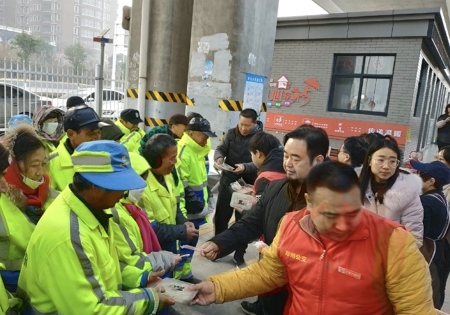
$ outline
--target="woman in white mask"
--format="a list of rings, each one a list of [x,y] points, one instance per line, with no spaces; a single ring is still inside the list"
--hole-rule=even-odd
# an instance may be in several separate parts
[[[33,127],[24,123],[7,132],[4,139],[5,145],[11,153],[11,163],[4,177],[7,184],[7,193],[0,195],[0,247],[4,249],[0,251],[0,263],[6,264],[6,269],[1,272],[5,285],[9,291],[15,291],[20,270],[27,245],[35,226],[45,210],[56,196],[49,186],[49,177],[46,173],[48,156],[44,144],[38,137]]]
[[[111,210],[113,216],[113,220],[110,224],[110,229],[109,233],[114,235],[112,238],[118,250],[119,261],[125,265],[137,267],[143,273],[151,273],[152,271],[165,270],[166,274],[170,273],[181,260],[180,255],[167,251],[162,251],[157,237],[148,219],[146,212],[139,207],[138,205],[143,193],[146,188],[142,189],[129,191]],[[129,152],[132,168],[145,180],[148,174],[150,167],[147,161],[137,153]],[[140,280],[143,277],[138,273],[136,277],[136,283],[124,283],[124,285],[131,287],[141,286]]]
[[[44,144],[48,153],[50,153],[55,150],[64,135],[63,124],[64,111],[54,107],[48,105],[44,105],[36,109],[33,118],[33,124],[39,137]]]

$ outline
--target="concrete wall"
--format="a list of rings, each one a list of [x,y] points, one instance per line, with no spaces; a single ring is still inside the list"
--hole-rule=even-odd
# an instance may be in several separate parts
[[[219,109],[218,102],[224,99],[242,101],[244,97],[245,80],[246,72],[267,77],[270,73],[275,37],[278,0],[241,0],[237,1],[197,0],[194,5],[188,85],[188,96],[195,99],[195,107],[186,110],[199,112],[210,121],[214,131],[219,135],[237,124],[239,112],[225,112]],[[217,146],[217,139],[213,139],[213,147]],[[208,63],[212,67],[205,67]],[[266,81],[266,90],[269,85]]]
[[[276,41],[273,62],[271,78],[275,81],[284,74],[294,85],[301,84],[307,78],[314,78],[320,83],[320,91],[311,91],[311,102],[307,105],[302,107],[295,103],[289,107],[273,108],[269,109],[270,112],[348,119],[362,121],[372,121],[395,124],[408,124],[412,129],[411,142],[406,144],[405,153],[416,149],[421,121],[421,117],[413,117],[413,111],[415,104],[422,59],[426,59],[445,85],[445,81],[437,69],[437,65],[433,64],[422,49],[422,38],[376,39],[338,40]],[[330,92],[334,54],[347,54],[396,54],[394,72],[387,117],[370,115],[334,112],[327,111],[328,102]],[[332,147],[338,148],[343,141],[337,140],[331,140]],[[284,135],[278,132],[280,138]]]

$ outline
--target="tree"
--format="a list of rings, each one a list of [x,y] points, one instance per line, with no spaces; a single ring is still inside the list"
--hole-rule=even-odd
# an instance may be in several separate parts
[[[31,55],[39,53],[46,43],[43,39],[34,36],[24,32],[15,36],[10,42],[11,46],[18,50],[18,55],[21,61],[27,64],[29,62]]]
[[[84,63],[86,59],[87,55],[85,50],[84,47],[79,44],[75,44],[68,47],[64,50],[64,54],[66,58],[70,63],[73,67],[74,73],[79,74],[84,68]]]

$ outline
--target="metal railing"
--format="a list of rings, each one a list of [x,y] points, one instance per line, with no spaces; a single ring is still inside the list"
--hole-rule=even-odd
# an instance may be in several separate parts
[[[31,118],[37,107],[44,105],[51,105],[66,110],[66,100],[69,96],[76,95],[82,97],[86,104],[94,108],[95,98],[95,80],[94,69],[87,69],[75,73],[72,67],[41,65],[37,63],[27,64],[5,60],[0,60],[0,132],[4,132],[11,117],[18,114],[28,114]],[[97,113],[101,116],[115,120],[119,117],[120,113],[125,107],[125,88],[124,73],[121,79],[115,79],[110,70],[105,69],[103,84],[103,106],[102,113]]]

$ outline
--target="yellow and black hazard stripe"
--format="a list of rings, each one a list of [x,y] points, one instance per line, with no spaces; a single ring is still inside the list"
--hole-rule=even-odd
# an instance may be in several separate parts
[[[166,124],[168,124],[168,120],[164,119],[162,119],[146,117],[145,120],[145,125],[151,127],[162,126]]]
[[[260,110],[260,112],[267,112],[267,103],[262,103]]]
[[[188,98],[186,94],[179,93],[163,92],[146,90],[145,92],[146,98],[147,100],[151,100],[163,102],[184,103],[188,105],[189,106],[194,106],[194,101]],[[138,93],[139,95],[138,89],[132,89],[128,88],[127,91],[127,97],[134,98],[138,98]]]
[[[242,111],[244,103],[243,101],[224,100],[220,100],[222,101],[219,101],[219,106],[222,110],[227,111]],[[262,103],[260,110],[260,112],[267,112],[267,103]]]
[[[226,100],[222,100],[220,101],[219,102],[219,106],[222,110],[227,111],[242,111],[243,107],[243,101]]]

